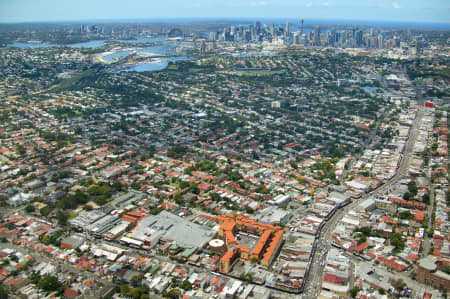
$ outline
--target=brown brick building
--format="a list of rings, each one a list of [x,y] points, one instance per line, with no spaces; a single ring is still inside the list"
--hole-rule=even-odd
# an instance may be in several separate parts
[[[416,280],[423,284],[431,286],[438,289],[445,289],[446,291],[450,291],[450,275],[444,272],[439,270],[441,263],[436,256],[428,256],[423,258],[418,261],[417,266]]]

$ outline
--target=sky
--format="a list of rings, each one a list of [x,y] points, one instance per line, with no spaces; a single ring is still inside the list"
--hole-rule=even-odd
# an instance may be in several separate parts
[[[350,20],[431,23],[450,23],[450,0],[445,0],[0,0],[0,23],[38,22],[97,20],[134,19],[200,18],[296,18],[329,20]]]

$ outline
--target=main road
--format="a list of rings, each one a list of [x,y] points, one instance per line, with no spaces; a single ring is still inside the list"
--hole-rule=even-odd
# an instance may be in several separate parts
[[[417,138],[420,124],[424,114],[424,110],[422,94],[420,89],[416,86],[416,97],[418,106],[418,110],[409,133],[409,137],[405,146],[400,164],[395,175],[375,190],[364,195],[359,199],[354,201],[343,209],[339,210],[324,226],[321,232],[320,238],[317,241],[316,250],[312,258],[308,277],[305,277],[306,281],[303,298],[318,298],[321,291],[321,286],[323,273],[325,266],[326,254],[329,250],[331,246],[331,236],[334,229],[348,211],[353,209],[363,201],[374,195],[383,193],[390,190],[392,186],[396,184],[400,179],[407,175],[410,160],[413,155],[413,151]]]

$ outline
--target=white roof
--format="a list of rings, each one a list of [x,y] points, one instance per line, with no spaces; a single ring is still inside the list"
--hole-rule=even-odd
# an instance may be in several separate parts
[[[363,190],[367,188],[367,185],[364,184],[358,181],[350,181],[345,183],[347,184],[347,185],[353,188]]]
[[[359,206],[366,209],[367,208],[375,204],[375,200],[371,198],[368,199],[359,204]]]
[[[348,224],[356,226],[359,226],[360,222],[361,221],[357,220],[347,217],[344,217],[342,220],[342,222]]]
[[[127,237],[123,237],[119,240],[126,243],[135,245],[140,246],[142,246],[143,242],[132,238]]]
[[[107,260],[114,261],[117,259],[118,255],[118,254],[98,248],[93,252],[95,256],[105,256]]]

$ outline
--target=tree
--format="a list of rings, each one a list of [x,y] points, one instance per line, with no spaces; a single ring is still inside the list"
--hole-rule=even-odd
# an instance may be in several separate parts
[[[8,298],[8,293],[6,289],[2,286],[0,286],[0,299],[4,299]]]
[[[405,245],[404,241],[402,239],[402,235],[399,233],[393,233],[391,236],[390,240],[390,244],[395,247],[397,251],[401,251],[404,249]]]
[[[192,285],[191,284],[188,280],[184,280],[180,285],[180,287],[186,291],[187,291],[192,289]]]
[[[367,236],[361,233],[360,233],[356,236],[359,237],[358,244],[361,244],[366,242],[367,240]]]
[[[26,212],[29,213],[33,213],[35,211],[35,207],[32,205],[27,205],[25,209]]]
[[[39,211],[41,215],[45,217],[48,216],[53,209],[52,207],[48,206],[41,208]]]
[[[60,225],[66,225],[69,217],[67,213],[66,213],[62,210],[58,209],[56,213],[56,217]]]
[[[294,161],[290,161],[290,166],[294,169],[298,169],[298,166],[296,162]]]
[[[181,294],[181,292],[180,290],[176,288],[173,288],[167,292],[163,292],[163,296],[169,298],[174,299],[178,299]]]
[[[371,234],[372,232],[370,227],[368,226],[364,226],[366,227],[358,227],[356,230],[356,231],[361,233],[365,235],[366,236],[371,236]]]
[[[444,266],[441,266],[440,270],[448,274],[450,274],[450,266],[446,265],[442,265]]]
[[[414,198],[414,195],[413,194],[409,192],[405,192],[403,196],[403,199],[409,201]]]
[[[197,184],[196,183],[192,183],[190,192],[194,194],[199,194],[200,192],[200,190]]]
[[[141,283],[142,278],[141,275],[136,275],[131,278],[131,283],[134,287],[138,287]]]
[[[17,152],[18,152],[19,156],[23,156],[26,152],[26,150],[22,145],[18,145],[16,148]]]
[[[128,284],[122,284],[120,287],[120,293],[124,295],[125,295],[129,292],[130,288]]]
[[[418,189],[417,185],[415,181],[411,181],[407,183],[408,187],[408,191],[414,196],[417,195],[418,191]]]
[[[62,285],[57,278],[57,277],[50,275],[46,275],[41,279],[39,280],[38,285],[39,288],[47,292],[50,292],[57,291]]]
[[[185,181],[180,181],[179,184],[180,188],[183,189],[184,189],[190,186],[190,183]]]
[[[423,195],[422,199],[425,204],[429,204],[430,202],[430,195],[427,193]]]
[[[409,211],[403,211],[398,214],[398,218],[403,219],[409,220],[414,219],[414,215]]]
[[[356,298],[357,295],[360,289],[358,287],[354,287],[354,288],[350,290],[350,295],[351,293],[352,298]]]
[[[245,208],[245,212],[248,214],[253,214],[254,212],[254,211],[251,207],[247,206]]]
[[[167,156],[173,158],[177,159],[183,157],[186,152],[187,152],[187,148],[179,145],[175,145],[168,149]]]

